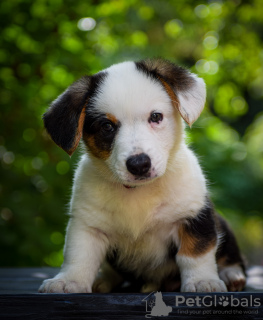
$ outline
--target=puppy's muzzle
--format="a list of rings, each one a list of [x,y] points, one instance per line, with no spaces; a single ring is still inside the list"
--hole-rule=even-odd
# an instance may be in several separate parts
[[[129,172],[138,177],[145,176],[146,176],[149,171],[151,167],[151,160],[149,156],[147,154],[141,153],[142,154],[134,155],[129,157],[126,162],[126,166]]]

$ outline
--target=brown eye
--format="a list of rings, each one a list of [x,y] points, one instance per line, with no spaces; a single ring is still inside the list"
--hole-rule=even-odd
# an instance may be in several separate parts
[[[162,121],[163,119],[163,115],[160,113],[152,113],[150,117],[150,122],[153,122],[158,123]]]
[[[103,131],[109,133],[114,131],[114,128],[111,122],[107,122],[103,123],[101,127]]]

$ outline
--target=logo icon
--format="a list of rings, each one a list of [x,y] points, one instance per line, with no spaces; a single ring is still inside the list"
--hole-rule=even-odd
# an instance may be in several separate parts
[[[150,293],[147,297],[142,300],[146,302],[146,312],[150,312],[145,315],[146,318],[150,318],[156,316],[168,316],[171,311],[172,313],[172,308],[171,306],[167,306],[163,300],[163,297],[161,292],[157,291],[157,292],[153,293],[155,292]],[[149,310],[148,311],[148,306],[151,309]]]
[[[229,301],[228,297],[225,297],[223,296],[219,298],[218,303],[218,304],[223,306],[224,307],[230,304],[229,303],[228,299]]]

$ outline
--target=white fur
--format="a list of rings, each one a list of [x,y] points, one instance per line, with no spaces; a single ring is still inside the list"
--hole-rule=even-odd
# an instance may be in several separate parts
[[[200,257],[190,257],[183,255],[177,254],[176,259],[178,265],[181,272],[181,279],[182,283],[181,290],[183,292],[215,292],[219,291],[226,292],[227,290],[225,285],[223,281],[219,279],[215,257],[215,250],[214,248],[208,252]]]
[[[96,276],[101,263],[105,257],[108,240],[105,234],[96,229],[94,229],[88,225],[86,219],[82,220],[79,216],[77,220],[75,217],[70,219],[67,230],[67,235],[65,245],[64,262],[60,272],[54,279],[46,280],[44,282],[40,288],[40,292],[76,293],[78,292],[82,293],[91,292],[92,284]]]
[[[105,161],[90,154],[83,154],[75,174],[70,212],[71,218],[68,228],[65,249],[65,260],[60,273],[54,279],[46,280],[40,288],[40,292],[90,292],[97,272],[108,250],[118,248],[122,265],[133,271],[138,275],[142,274],[150,284],[153,277],[157,283],[169,273],[177,271],[176,261],[164,264],[165,250],[171,241],[178,243],[178,227],[180,220],[189,217],[194,217],[205,204],[205,197],[207,193],[205,179],[195,156],[185,144],[183,130],[184,126],[178,110],[174,108],[167,93],[160,82],[147,78],[144,74],[137,71],[133,62],[127,62],[107,69],[108,75],[100,88],[100,92],[93,101],[98,112],[110,113],[120,121],[121,126],[115,140],[111,156]],[[198,290],[197,282],[208,277],[215,282],[211,289],[225,289],[218,278],[213,251],[201,258],[189,258],[181,256],[177,260],[183,279],[183,290],[187,289],[188,279],[194,286],[194,291]],[[205,87],[203,81],[193,75],[195,82],[192,90],[180,93],[181,114],[187,116],[190,124],[199,116],[205,100]],[[149,154],[152,163],[150,177],[143,181],[137,181],[128,171],[125,164],[128,157],[142,152]],[[160,112],[165,116],[160,124],[147,122],[152,111]],[[137,186],[133,189],[126,189],[124,185]],[[109,291],[109,285],[103,289]],[[206,290],[206,285],[199,287]]]
[[[179,102],[179,111],[183,118],[189,125],[190,126],[195,122],[201,113],[206,99],[206,87],[204,82],[203,79],[197,77],[196,75],[192,74],[192,76],[195,80],[195,81],[191,89],[185,92],[179,92],[178,94]]]

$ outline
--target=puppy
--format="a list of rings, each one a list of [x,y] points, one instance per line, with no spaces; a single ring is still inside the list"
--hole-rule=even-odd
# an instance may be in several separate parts
[[[43,292],[66,293],[109,292],[124,281],[127,274],[144,281],[140,292],[149,292],[161,289],[168,291],[180,290],[186,292],[237,291],[242,290],[245,284],[245,276],[244,265],[234,236],[224,220],[216,214],[209,197],[205,179],[196,157],[186,145],[184,139],[184,120],[190,127],[199,116],[205,104],[206,92],[204,81],[188,71],[162,59],[155,59],[136,62],[126,62],[114,65],[92,76],[85,76],[73,84],[53,102],[43,117],[45,126],[53,141],[71,156],[82,139],[86,147],[86,153],[82,156],[75,174],[64,252],[64,262],[59,274],[52,279],[45,280],[38,291]]]

